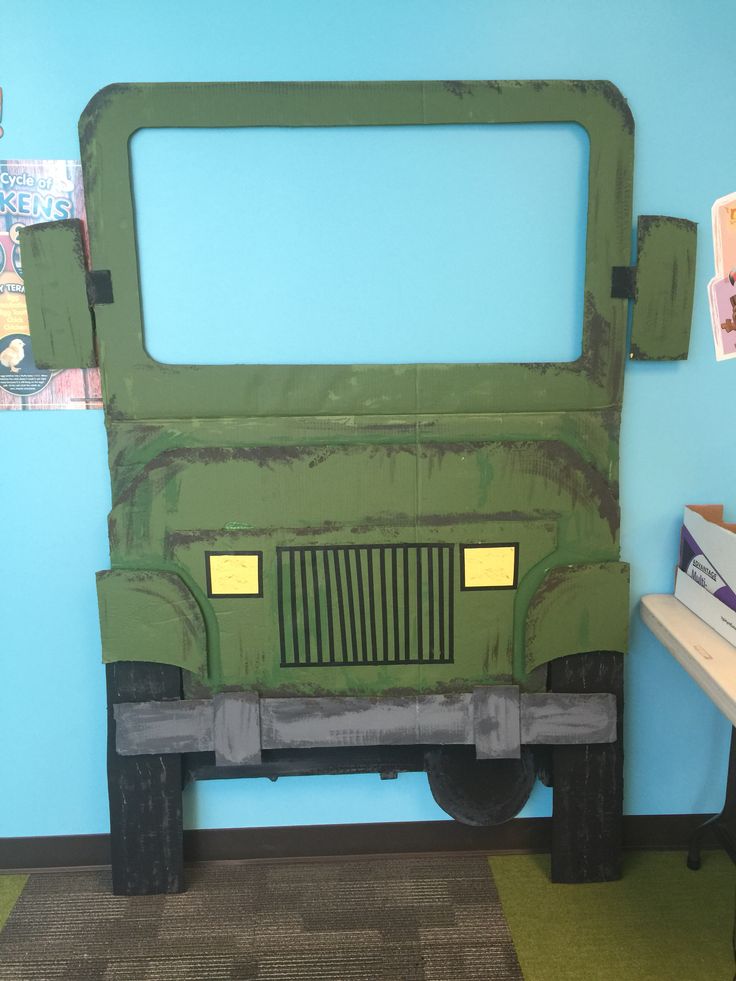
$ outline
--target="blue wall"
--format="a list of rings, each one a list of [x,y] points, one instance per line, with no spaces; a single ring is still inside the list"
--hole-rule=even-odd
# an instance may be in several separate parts
[[[688,363],[672,365],[629,364],[622,441],[623,555],[632,565],[632,640],[627,675],[626,808],[631,813],[709,811],[721,806],[728,724],[640,623],[634,607],[642,593],[670,591],[683,503],[721,501],[733,506],[736,472],[728,425],[733,411],[736,364],[714,361],[705,291],[712,267],[709,219],[713,199],[736,189],[736,142],[726,98],[734,79],[729,13],[732,5],[713,1],[691,6],[644,0],[546,2],[413,0],[345,3],[341,0],[223,0],[209,7],[188,2],[106,4],[71,0],[64,7],[28,0],[4,15],[0,84],[4,88],[3,158],[76,158],[76,120],[91,94],[112,81],[482,78],[608,78],[627,95],[637,123],[635,213],[666,213],[700,222],[700,249],[693,335]],[[1,801],[0,836],[94,833],[107,830],[103,674],[99,659],[93,572],[107,565],[105,515],[109,501],[102,414],[75,412],[2,413],[3,588],[0,681]],[[187,824],[197,827],[441,818],[419,774],[382,784],[376,777],[312,778],[204,783],[187,792]],[[524,814],[549,814],[550,794],[539,786]]]

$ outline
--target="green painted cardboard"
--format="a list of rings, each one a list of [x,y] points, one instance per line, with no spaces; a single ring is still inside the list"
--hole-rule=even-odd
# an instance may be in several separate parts
[[[178,574],[160,571],[116,569],[97,573],[97,590],[100,621],[106,625],[103,661],[108,662],[131,660],[131,651],[135,652],[135,659],[167,664],[176,664],[189,671],[205,676],[207,665],[207,639],[205,622],[191,583],[186,585]]]
[[[623,563],[603,563],[554,568],[547,575],[528,608],[525,638],[525,650],[526,662],[529,669],[558,657],[593,651],[626,651],[628,638],[629,566]]]
[[[523,412],[603,408],[621,401],[628,301],[611,297],[611,269],[630,262],[633,120],[626,101],[610,82],[449,82],[115,85],[102,89],[87,106],[79,125],[92,265],[111,272],[115,303],[96,308],[96,328],[109,419],[239,418],[260,416]],[[577,362],[540,365],[329,365],[310,369],[280,365],[175,366],[156,363],[145,350],[138,275],[128,141],[137,128],[145,127],[334,126],[478,124],[578,121],[590,135],[589,199],[582,356]]]
[[[564,654],[626,648],[627,580],[619,549],[618,447],[629,299],[612,295],[612,270],[630,265],[634,125],[627,103],[610,82],[456,82],[115,85],[100,91],[81,116],[80,131],[92,267],[109,273],[115,301],[94,308],[106,411],[113,496],[109,527],[112,570],[150,571],[153,582],[182,584],[192,594],[184,624],[171,622],[172,637],[157,642],[158,658],[198,673],[204,662],[201,630],[185,655],[179,645],[192,610],[200,608],[206,640],[206,672],[185,675],[186,692],[199,698],[225,688],[291,695],[469,691],[479,685],[515,683],[528,692],[546,688],[546,663]],[[279,366],[175,366],[156,363],[145,351],[127,140],[141,126],[288,126],[485,124],[578,121],[591,137],[582,355],[574,363]],[[152,660],[130,623],[143,609],[129,580],[102,575],[100,608],[104,659]],[[515,548],[514,580],[498,588],[466,588],[467,545]],[[245,597],[212,588],[209,553],[258,556],[258,588]],[[668,286],[672,269],[649,258],[638,280],[643,300]],[[140,596],[161,639],[167,599],[147,588]],[[680,245],[651,230],[645,241],[647,257],[661,242],[669,260],[682,254]],[[44,331],[40,292],[31,330]],[[663,313],[646,299],[648,317]]]
[[[94,347],[93,326],[86,290],[86,270],[83,241],[82,224],[78,218],[64,221],[41,223],[20,228],[19,237],[24,263],[24,276],[29,322],[33,327],[31,335],[34,359],[38,367],[47,369],[88,368],[97,365]]]
[[[637,294],[632,323],[631,357],[636,360],[683,360],[687,358],[693,305],[697,228],[694,222],[660,216],[640,216],[638,222]]]

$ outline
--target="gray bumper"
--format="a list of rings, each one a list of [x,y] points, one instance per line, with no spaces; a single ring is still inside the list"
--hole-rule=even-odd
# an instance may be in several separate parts
[[[123,756],[214,751],[218,765],[259,765],[262,750],[413,745],[474,745],[478,759],[518,758],[523,745],[612,743],[617,739],[616,698],[613,694],[520,693],[518,686],[493,686],[466,693],[385,698],[345,697],[261,698],[255,693],[226,693],[204,700],[122,703],[114,706],[117,752]]]

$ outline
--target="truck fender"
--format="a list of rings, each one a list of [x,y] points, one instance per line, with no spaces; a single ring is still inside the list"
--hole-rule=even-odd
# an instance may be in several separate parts
[[[629,566],[619,561],[555,567],[548,572],[533,596],[527,611],[525,626],[525,663],[528,671],[559,657],[594,651],[611,651],[624,653],[627,649],[629,610]]]
[[[174,665],[203,676],[207,669],[207,633],[202,612],[194,596],[181,578],[173,572],[141,569],[133,570],[103,570],[96,575],[102,644],[103,662],[132,661],[154,662]]]

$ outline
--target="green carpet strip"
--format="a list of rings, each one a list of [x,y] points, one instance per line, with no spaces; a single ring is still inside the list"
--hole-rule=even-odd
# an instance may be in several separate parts
[[[550,884],[547,856],[498,856],[489,861],[517,952],[525,981],[731,981],[735,971],[731,942],[734,914],[736,870],[724,852],[706,852],[700,871],[686,870],[684,853],[669,852],[628,853],[622,880],[612,883],[570,886]]]
[[[27,875],[0,875],[0,929],[1,931],[7,919],[15,905],[23,890],[28,877]]]

